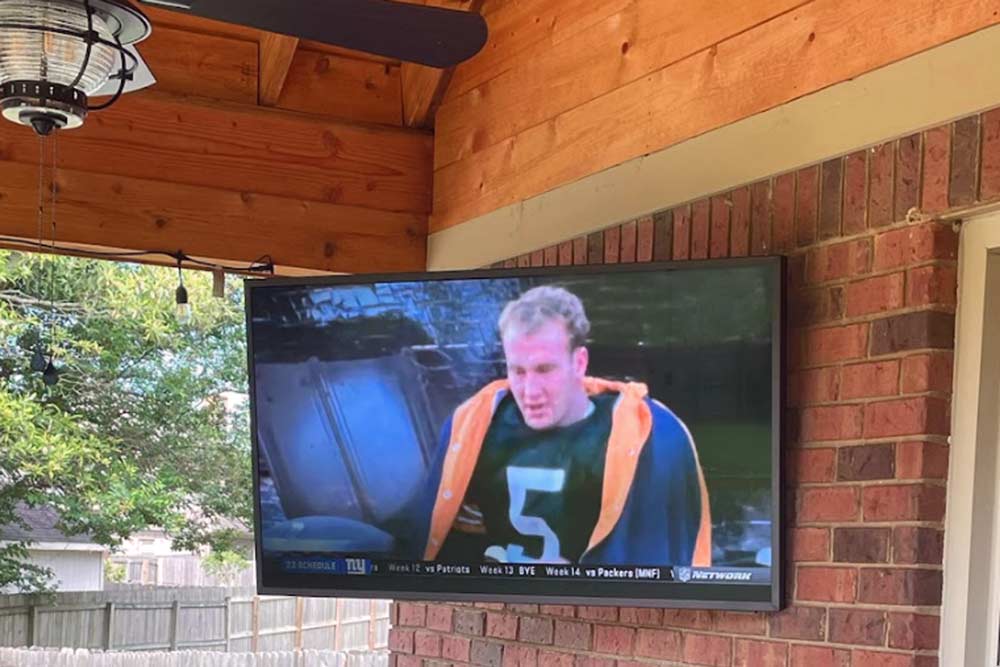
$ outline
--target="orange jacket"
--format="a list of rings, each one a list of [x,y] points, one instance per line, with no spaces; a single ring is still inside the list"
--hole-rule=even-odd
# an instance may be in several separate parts
[[[587,377],[584,381],[586,391],[591,395],[612,391],[621,394],[613,410],[611,431],[607,450],[600,512],[585,555],[604,541],[612,532],[620,519],[635,479],[638,462],[653,430],[654,417],[646,385],[639,383],[625,383]],[[434,560],[446,540],[459,511],[471,480],[497,404],[509,387],[507,380],[498,380],[489,384],[455,410],[451,430],[434,504],[424,560]],[[708,493],[696,452],[692,450],[701,493],[701,517],[693,550],[691,566],[702,567],[711,566],[711,519]]]

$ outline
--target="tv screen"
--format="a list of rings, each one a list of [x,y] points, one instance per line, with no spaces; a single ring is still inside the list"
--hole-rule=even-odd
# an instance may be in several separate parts
[[[330,595],[776,610],[781,600],[779,464],[783,262],[775,258],[661,264],[489,270],[416,275],[335,277],[247,281],[247,305],[256,492],[256,538],[259,590],[266,594]]]

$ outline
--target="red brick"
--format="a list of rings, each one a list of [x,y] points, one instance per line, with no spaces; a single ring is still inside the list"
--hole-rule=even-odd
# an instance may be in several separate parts
[[[704,259],[708,257],[709,226],[710,224],[710,203],[708,199],[703,199],[692,204],[691,225],[691,259]]]
[[[576,655],[574,663],[574,667],[615,667],[616,661],[610,658],[602,658],[594,656],[582,655]]]
[[[663,610],[655,608],[633,607],[622,607],[620,610],[620,622],[627,625],[647,626],[662,627],[663,615]]]
[[[826,616],[826,609],[817,607],[792,606],[769,617],[771,636],[776,638],[818,641],[825,638]]]
[[[531,265],[531,253],[528,253],[517,256],[517,268],[529,268]],[[596,236],[595,234],[591,234],[588,238]]]
[[[865,521],[938,521],[943,520],[945,505],[945,492],[943,487],[923,484],[906,484],[902,485],[872,486],[864,489],[862,502]]]
[[[890,529],[886,528],[837,528],[834,532],[834,561],[846,563],[887,563],[889,556]]]
[[[678,610],[666,609],[664,613],[663,625],[669,628],[676,627],[707,630],[714,628],[714,619],[709,612],[694,610],[686,610],[682,609]]]
[[[815,248],[807,254],[807,264],[806,279],[808,284],[814,284],[856,277],[860,274],[864,274],[870,272],[872,261],[872,246],[871,239],[865,238]]]
[[[556,266],[558,263],[558,254],[559,248],[555,245],[544,248],[544,253],[543,266],[547,267]]]
[[[414,641],[414,654],[427,657],[441,657],[441,635],[426,631],[416,631]]]
[[[865,568],[861,570],[858,588],[858,601],[864,603],[887,605],[928,606],[936,606],[941,604],[942,574],[939,570],[891,568]]]
[[[415,641],[415,631],[394,627],[389,630],[388,646],[391,651],[399,653],[413,653]]]
[[[908,613],[894,614],[890,614],[889,646],[893,648],[919,650],[936,650],[939,646],[940,618],[936,616]]]
[[[900,364],[898,360],[881,361],[850,365],[843,367],[841,376],[840,398],[845,399],[852,399],[891,396],[899,393]]]
[[[637,221],[631,221],[621,225],[621,246],[620,261],[623,263],[633,263],[636,261],[637,243]]]
[[[467,638],[450,635],[445,635],[442,639],[441,653],[443,658],[458,662],[468,662],[470,657],[471,640]]]
[[[731,638],[707,635],[693,634],[685,634],[683,642],[683,661],[700,665],[708,665],[714,667],[730,667],[733,655]]]
[[[516,639],[518,632],[518,619],[517,615],[500,613],[488,612],[486,618],[486,636],[507,639]]]
[[[798,171],[796,175],[796,200],[795,217],[796,237],[799,247],[811,245],[816,241],[818,232],[819,178],[819,166],[811,166]]]
[[[875,237],[873,269],[879,271],[900,268],[926,261],[937,259],[950,260],[957,259],[958,245],[957,233],[949,226],[935,222],[931,222],[885,232]]]
[[[858,575],[857,570],[850,568],[816,567],[798,567],[798,573],[795,594],[797,600],[806,601],[853,603],[857,597]]]
[[[949,208],[948,193],[951,137],[950,126],[946,125],[929,130],[924,133],[924,156],[922,198],[921,209],[926,213],[930,214],[942,212]]]
[[[424,661],[422,657],[411,655],[397,654],[393,656],[396,660],[396,667],[422,667]]]
[[[864,423],[864,438],[870,438],[910,435],[948,434],[950,428],[949,417],[949,403],[943,399],[925,396],[921,397],[871,403],[866,407]]]
[[[733,666],[738,667],[786,667],[788,660],[788,643],[783,643],[740,639],[736,639]]]
[[[770,254],[772,245],[771,218],[771,185],[769,180],[757,182],[751,186],[751,234],[750,251],[752,256],[761,256]]]
[[[894,151],[892,141],[870,149],[869,168],[869,223],[871,227],[885,226],[893,222]]]
[[[834,643],[868,646],[884,646],[887,629],[887,620],[885,612],[880,611],[845,609],[831,609],[829,613],[829,642]]]
[[[912,655],[896,653],[880,652],[869,650],[854,650],[852,653],[852,664],[867,667],[914,667],[914,658]]]
[[[554,636],[554,642],[556,646],[570,648],[580,650],[590,650],[592,641],[592,626],[587,623],[583,623],[560,620],[555,621]]]
[[[509,611],[520,614],[535,614],[539,613],[540,608],[538,604],[508,604],[501,607],[497,607],[497,609],[506,609]]]
[[[841,156],[824,162],[821,167],[821,189],[818,231],[820,239],[827,239],[840,236],[843,204],[843,182],[844,160]]]
[[[656,212],[652,217],[652,243],[651,256],[643,248],[644,239],[645,221],[640,221],[639,235],[640,241],[640,261],[667,261],[672,258],[673,244],[674,215],[671,210]]]
[[[583,619],[610,622],[615,622],[619,620],[618,613],[618,608],[613,606],[581,606],[577,608],[577,617]]]
[[[772,195],[772,241],[774,252],[779,253],[789,253],[796,246],[795,231],[795,178],[793,173],[786,173],[775,178],[773,182]],[[736,211],[734,210],[733,226],[734,238],[733,255],[736,256],[735,234],[737,227]]]
[[[871,326],[871,355],[875,356],[927,348],[952,349],[954,345],[955,325],[955,317],[953,313],[940,311],[924,310],[895,315],[874,321]]]
[[[427,609],[426,620],[426,624],[429,629],[445,632],[451,632],[453,628],[452,624],[453,612],[452,608],[440,605],[429,605]]]
[[[573,242],[571,241],[564,241],[558,245],[557,256],[557,265],[562,266],[571,265],[573,260]]]
[[[789,667],[851,667],[851,656],[848,650],[839,649],[816,646],[809,646],[793,645],[791,649]]]
[[[917,133],[898,140],[896,148],[896,163],[894,205],[895,212],[894,219],[898,221],[905,220],[907,215],[910,210],[919,206],[919,201],[921,181],[921,164],[922,158],[921,135]]]
[[[637,633],[635,654],[639,657],[653,658],[659,660],[680,660],[682,653],[682,636],[680,632],[669,630],[640,629]]]
[[[587,255],[586,264],[601,264],[604,262],[605,240],[603,231],[600,231],[587,234]],[[519,260],[519,267],[521,265]]]
[[[904,274],[900,272],[866,279],[850,283],[847,287],[846,304],[846,313],[848,317],[857,317],[899,309],[904,305]]]
[[[853,234],[865,231],[867,224],[867,151],[861,150],[845,158],[843,217],[843,229],[845,234]]]
[[[571,618],[575,617],[576,613],[576,607],[569,605],[540,605],[539,613],[547,615]]]
[[[475,665],[480,665],[484,667],[500,667],[502,663],[503,653],[503,644],[478,640],[473,640],[471,644],[470,655],[470,662]]]
[[[895,449],[892,444],[867,445],[841,448],[838,452],[838,481],[857,481],[883,479],[890,479],[894,478],[895,458]]]
[[[908,272],[907,285],[906,305],[914,307],[932,305],[956,306],[957,300],[957,268],[953,265],[935,265],[913,269]]]
[[[588,263],[588,236],[581,236],[573,239],[573,265],[582,265]]]
[[[946,479],[947,475],[949,451],[947,446],[939,443],[923,442],[902,442],[897,445],[896,458],[896,477],[900,479]]]
[[[506,605],[502,603],[476,602],[474,603],[465,603],[457,602],[456,605],[473,606],[479,609],[498,611],[505,609]]]
[[[540,650],[537,655],[538,663],[538,667],[573,667],[575,657],[571,654],[552,651]]]
[[[789,479],[794,483],[818,483],[834,481],[836,465],[836,450],[829,448],[817,449],[813,448],[801,449],[790,451]]]
[[[896,526],[893,531],[893,562],[899,564],[922,564],[941,565],[943,560],[943,531],[937,528],[916,526]]]
[[[690,207],[684,206],[674,210],[673,215],[673,231],[672,235],[673,247],[673,260],[679,260],[687,259],[690,257],[691,235],[691,214]]]
[[[949,186],[949,204],[955,207],[968,205],[975,202],[978,191],[977,184],[979,171],[978,167],[980,150],[980,115],[973,115],[958,120],[952,123],[952,144]]]
[[[914,667],[940,667],[937,655],[917,655],[914,660]]]
[[[399,616],[399,625],[404,626],[426,626],[426,605],[407,602],[398,602]]]
[[[537,648],[513,644],[504,645],[503,654],[503,667],[539,667],[541,655]],[[573,656],[569,654],[556,653],[542,651],[547,654],[545,661],[540,662],[548,663],[551,667],[573,667]]]
[[[821,406],[806,408],[802,411],[801,438],[803,442],[855,439],[861,436],[863,421],[863,406],[857,405],[836,405],[834,406]]]
[[[793,562],[830,561],[830,547],[831,541],[829,529],[823,528],[809,527],[807,528],[795,528],[790,531],[789,546]]]
[[[732,202],[727,195],[718,195],[711,198],[711,216],[709,236],[709,256],[713,258],[723,258],[729,256],[730,214]]]
[[[749,187],[743,187],[732,191],[731,196],[732,209],[731,213],[730,246],[730,255],[734,257],[744,257],[750,255],[750,218],[751,214],[750,207],[751,199]]]
[[[845,286],[838,285],[829,288],[825,287],[810,289],[797,290],[789,296],[788,321],[792,327],[802,327],[830,323],[844,318],[846,312],[845,305]]]
[[[926,354],[913,355],[904,359],[902,363],[902,369],[901,388],[903,393],[912,393],[935,392],[950,393],[952,386],[954,354],[950,351],[943,351]]]
[[[849,486],[806,488],[799,491],[798,521],[801,523],[853,521],[859,518],[859,493],[857,487]]]
[[[833,363],[861,358],[865,356],[867,347],[869,327],[867,323],[861,323],[844,326],[812,329],[805,332],[802,339],[804,364],[810,366]]]
[[[632,656],[635,640],[636,630],[629,627],[597,625],[594,629],[594,652],[607,653],[623,656]]]
[[[654,252],[656,227],[653,216],[646,216],[637,220],[636,245],[636,262],[647,262],[652,261]],[[664,258],[669,260],[669,254]]]
[[[521,617],[517,636],[519,641],[523,642],[543,644],[552,644],[554,633],[554,621],[550,618]],[[509,632],[514,625],[509,622],[505,624],[504,631]],[[504,636],[506,638],[512,638]]]
[[[479,610],[465,609],[455,610],[453,623],[454,625],[454,631],[460,634],[475,635],[483,635],[485,624],[485,612]]]
[[[837,400],[841,381],[841,375],[837,367],[826,367],[797,372],[791,375],[789,379],[788,395],[789,404],[796,407],[831,402]]]
[[[715,629],[721,632],[748,635],[762,635],[766,634],[767,625],[765,615],[755,612],[733,612],[717,611],[715,615]]]
[[[539,250],[533,251],[530,255],[530,267],[540,267],[544,266],[544,248]]]
[[[620,258],[621,236],[619,227],[612,227],[604,230],[604,263],[609,264],[616,264],[620,262]]]
[[[994,109],[982,114],[982,134],[980,200],[984,201],[1000,197],[1000,109]]]

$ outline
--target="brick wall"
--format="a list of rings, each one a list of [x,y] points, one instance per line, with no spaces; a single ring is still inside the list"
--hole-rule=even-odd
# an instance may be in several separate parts
[[[789,609],[776,614],[510,604],[395,604],[390,642],[395,667],[437,667],[448,663],[501,667],[641,667],[656,663],[734,667],[935,667],[937,663],[943,529],[956,281],[957,235],[949,224],[931,221],[934,214],[1000,198],[1000,109],[620,225],[509,260],[502,266],[538,266],[775,254],[789,255],[789,369],[785,440]]]

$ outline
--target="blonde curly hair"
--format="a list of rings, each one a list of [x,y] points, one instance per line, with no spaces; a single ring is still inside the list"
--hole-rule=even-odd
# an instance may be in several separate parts
[[[498,323],[501,338],[511,327],[516,326],[531,334],[547,322],[558,319],[565,324],[569,335],[572,349],[585,345],[591,327],[581,300],[563,287],[541,286],[530,289],[515,300],[508,303],[501,314]]]

